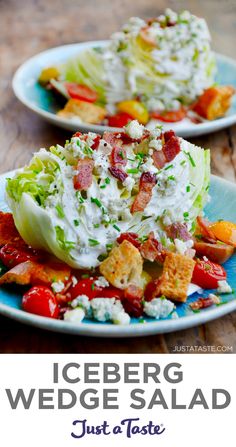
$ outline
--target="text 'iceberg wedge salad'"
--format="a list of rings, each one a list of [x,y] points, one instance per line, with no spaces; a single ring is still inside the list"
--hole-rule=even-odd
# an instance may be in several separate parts
[[[43,70],[38,81],[44,86],[63,95],[68,101],[63,110],[59,110],[59,116],[78,120],[94,124],[107,124],[112,127],[121,127],[132,119],[137,119],[140,123],[154,125],[156,121],[167,122],[180,121],[186,117],[196,123],[200,122],[204,119],[215,119],[224,115],[230,106],[230,101],[235,89],[229,86],[217,86],[214,79],[216,70],[215,58],[210,46],[211,39],[207,25],[204,19],[195,16],[186,11],[178,14],[168,8],[163,15],[149,20],[133,17],[125,24],[120,32],[114,33],[106,46],[94,47],[83,51],[63,64],[53,67],[48,67]]]
[[[131,121],[121,132],[105,132],[103,136],[92,133],[85,134],[77,133],[63,147],[59,145],[37,152],[29,164],[7,180],[6,197],[12,213],[0,213],[0,258],[4,274],[0,278],[0,284],[14,283],[32,286],[23,296],[22,306],[26,311],[79,324],[85,318],[118,324],[129,324],[130,317],[158,319],[178,316],[174,303],[185,303],[189,295],[200,289],[217,289],[219,293],[231,292],[226,273],[221,265],[233,254],[236,243],[236,225],[229,222],[220,221],[211,224],[202,218],[202,210],[207,201],[210,177],[210,159],[209,150],[204,150],[176,136],[173,131],[163,132],[160,126],[151,131],[136,121]],[[189,305],[193,311],[219,303],[221,299],[213,293],[206,298],[200,298]]]

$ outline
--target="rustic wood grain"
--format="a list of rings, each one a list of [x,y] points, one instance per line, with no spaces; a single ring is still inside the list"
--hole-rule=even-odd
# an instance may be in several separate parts
[[[194,13],[207,19],[212,35],[214,49],[232,57],[235,57],[236,17],[236,0],[223,1],[219,0],[125,0],[20,0],[0,0],[0,173],[23,165],[29,160],[33,152],[42,147],[48,147],[55,143],[62,143],[70,134],[46,123],[29,111],[15,99],[11,87],[11,80],[14,72],[18,66],[31,56],[50,47],[86,40],[105,39],[131,16],[151,17],[161,13],[164,8],[169,6],[176,10],[189,9]],[[195,346],[232,347],[233,352],[236,352],[236,312],[225,317],[202,326],[176,333],[131,339],[103,339],[57,334],[22,325],[6,318],[0,317],[0,352],[11,353],[45,353],[49,352],[62,353],[100,353],[104,352],[115,353],[165,353],[172,352],[175,347]],[[226,130],[192,140],[193,142],[211,150],[212,156],[212,172],[232,181],[236,181],[236,126]]]

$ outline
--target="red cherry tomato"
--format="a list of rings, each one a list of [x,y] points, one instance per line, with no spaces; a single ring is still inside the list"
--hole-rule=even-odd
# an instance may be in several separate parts
[[[6,267],[11,268],[19,264],[30,260],[33,261],[37,262],[40,258],[40,256],[37,252],[32,249],[26,247],[18,248],[14,247],[10,244],[5,244],[0,250],[0,259]]]
[[[165,122],[176,122],[180,121],[186,117],[186,111],[182,106],[180,109],[175,111],[153,112],[151,115],[152,118]]]
[[[74,83],[69,83],[68,81],[65,85],[68,93],[71,98],[77,99],[79,100],[88,102],[93,103],[98,99],[98,95],[96,91],[94,91],[88,87],[87,86]]]
[[[82,295],[87,295],[90,300],[98,296],[98,294],[102,292],[105,288],[96,285],[95,282],[97,278],[95,277],[93,278],[87,278],[79,280],[77,284],[72,287],[68,290],[68,294],[70,294],[72,300],[76,298],[77,296]]]
[[[133,118],[128,114],[124,112],[121,112],[114,115],[108,117],[108,125],[111,127],[116,127],[121,128],[128,124]]]
[[[112,298],[117,298],[115,299],[120,300],[122,299],[124,294],[123,290],[113,287],[105,287],[107,288],[103,288],[103,289],[97,296],[97,297]]]
[[[51,289],[45,286],[34,286],[27,292],[23,295],[22,306],[25,311],[31,313],[51,318],[57,319],[59,316],[59,309],[58,304],[56,298]]]
[[[225,280],[227,276],[226,272],[223,267],[218,264],[214,263],[209,260],[205,261],[204,260],[201,260],[197,261],[194,269],[192,278],[192,282],[205,289],[213,289],[218,287],[218,281]]]

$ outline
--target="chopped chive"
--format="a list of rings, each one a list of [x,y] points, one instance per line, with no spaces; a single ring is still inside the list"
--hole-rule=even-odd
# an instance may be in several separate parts
[[[90,275],[88,274],[85,274],[81,275],[81,277],[82,279],[86,279],[90,277]]]
[[[91,285],[91,290],[94,290],[95,288],[95,284],[93,282]]]
[[[59,204],[55,206],[55,208],[57,212],[59,217],[61,218],[65,217],[65,216],[62,206]]]
[[[95,239],[89,239],[91,238],[88,239],[90,246],[95,246],[99,245],[99,242]]]
[[[105,189],[107,185],[103,184],[105,185],[101,185],[100,188],[101,189]]]
[[[84,199],[81,197],[80,196],[79,201],[81,204],[84,203]]]
[[[106,184],[110,184],[110,178],[108,176],[106,179],[105,177],[105,182]]]
[[[139,173],[139,169],[138,168],[134,168],[132,169],[128,169],[127,172],[129,174],[135,174]]]
[[[164,170],[167,170],[173,168],[173,164],[170,165],[164,168]]]
[[[182,166],[186,165],[186,160],[184,160],[180,163],[181,165]]]
[[[209,183],[206,188],[206,191],[208,191],[210,186]]]
[[[183,215],[183,217],[187,218],[189,215],[189,213],[188,212],[184,212]]]
[[[176,179],[174,175],[172,175],[168,177],[168,181],[169,180],[175,181]]]
[[[107,244],[106,245],[107,250],[108,250],[112,249],[113,245],[114,244],[109,243]]]
[[[115,224],[114,223],[113,228],[120,232],[122,230]]]
[[[75,226],[79,226],[79,220],[76,219],[73,221]]]
[[[93,225],[95,229],[96,228],[99,228],[100,224],[98,223]]]
[[[196,167],[196,165],[190,153],[185,151],[184,152],[188,157],[190,162],[193,167]]]
[[[190,192],[190,185],[187,185],[186,190],[186,192]]]
[[[95,204],[100,208],[102,207],[102,204],[99,199],[91,197],[91,202]]]
[[[122,150],[117,154],[123,159],[125,158],[124,155],[124,154]]]
[[[132,162],[136,161],[136,159],[128,158],[127,159],[127,160]]]

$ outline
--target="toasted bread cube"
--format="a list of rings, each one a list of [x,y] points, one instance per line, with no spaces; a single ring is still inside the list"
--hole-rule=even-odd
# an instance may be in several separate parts
[[[94,104],[88,102],[75,99],[72,98],[68,100],[65,106],[62,110],[58,112],[58,116],[65,118],[69,118],[78,117],[84,122],[93,124],[97,124],[101,122],[105,118],[106,114],[106,109]]]
[[[185,302],[187,298],[188,287],[191,281],[192,276],[195,264],[195,261],[189,257],[174,253],[167,253],[164,263],[163,271],[160,288],[161,294],[174,301],[181,302]]]
[[[126,289],[130,284],[140,286],[143,263],[143,261],[139,251],[134,245],[125,239],[118,247],[113,248],[108,257],[101,263],[100,267],[100,271],[103,276],[114,286],[121,289]]]
[[[213,120],[221,117],[225,115],[231,104],[231,99],[236,90],[230,86],[216,86],[208,89],[204,91],[204,92],[199,98],[193,109],[197,113],[204,118],[209,120]]]

